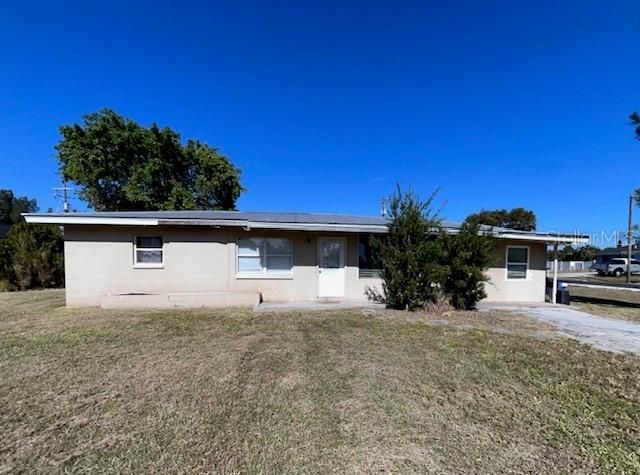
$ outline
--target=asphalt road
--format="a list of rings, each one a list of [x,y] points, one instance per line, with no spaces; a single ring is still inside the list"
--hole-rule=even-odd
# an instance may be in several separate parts
[[[640,283],[634,283],[628,284],[623,280],[625,279],[621,277],[620,282],[600,282],[589,279],[586,279],[578,277],[559,277],[557,281],[562,282],[587,285],[592,286],[605,287],[612,288],[612,287],[624,289],[626,288],[635,289],[640,289]]]

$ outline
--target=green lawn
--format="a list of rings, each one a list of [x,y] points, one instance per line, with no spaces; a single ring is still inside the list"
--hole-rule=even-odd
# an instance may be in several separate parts
[[[391,312],[369,315],[359,311],[257,314],[247,310],[109,311],[64,309],[62,292],[0,293],[0,472],[54,472],[369,473],[373,472],[456,473],[640,473],[640,385],[638,357],[605,353],[555,336],[552,331],[522,317],[507,314],[459,313],[439,317]]]

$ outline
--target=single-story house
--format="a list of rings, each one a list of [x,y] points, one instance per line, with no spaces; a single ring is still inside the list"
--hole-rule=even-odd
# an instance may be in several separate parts
[[[56,224],[64,226],[66,298],[67,306],[140,307],[252,305],[260,301],[280,301],[326,299],[367,300],[373,292],[382,292],[382,282],[371,263],[370,235],[387,233],[387,222],[384,218],[325,214],[218,211],[160,211],[152,212],[31,213],[23,215],[27,222]],[[496,238],[495,263],[488,269],[487,300],[544,302],[546,282],[546,248],[549,243],[565,244],[586,242],[587,237],[492,228]],[[443,222],[445,230],[454,234],[459,228],[459,223]]]

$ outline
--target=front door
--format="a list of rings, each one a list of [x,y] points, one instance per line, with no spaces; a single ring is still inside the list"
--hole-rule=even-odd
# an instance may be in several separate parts
[[[338,238],[318,238],[318,297],[344,297],[345,293],[345,243],[344,239]]]

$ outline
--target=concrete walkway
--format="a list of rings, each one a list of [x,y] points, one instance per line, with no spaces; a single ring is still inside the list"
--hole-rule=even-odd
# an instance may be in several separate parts
[[[537,306],[526,305],[520,306],[516,305],[495,307],[503,310],[509,309],[552,325],[562,330],[566,335],[593,346],[599,349],[618,353],[629,352],[640,355],[640,324],[632,322],[594,315],[567,306],[546,304]]]

